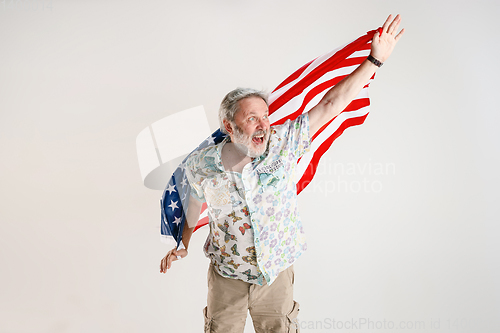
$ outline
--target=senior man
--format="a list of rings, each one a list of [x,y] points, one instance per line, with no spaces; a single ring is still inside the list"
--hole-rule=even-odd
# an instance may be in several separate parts
[[[401,20],[399,14],[393,21],[390,15],[379,32],[373,37],[370,56],[350,75],[328,91],[318,105],[294,120],[271,128],[268,118],[267,95],[255,90],[239,88],[228,93],[222,101],[219,112],[220,128],[228,135],[221,143],[195,152],[186,161],[187,174],[192,196],[187,214],[188,226],[184,228],[182,241],[185,249],[173,249],[161,260],[160,271],[164,273],[171,267],[172,262],[186,256],[190,238],[199,216],[202,201],[207,203],[210,231],[203,250],[211,262],[208,273],[208,291],[207,306],[204,310],[205,320],[205,332],[243,332],[248,310],[251,315],[256,332],[299,332],[297,323],[298,305],[293,299],[293,285],[294,279],[293,264],[306,249],[306,245],[301,220],[298,212],[294,176],[297,161],[309,148],[312,136],[325,124],[341,112],[354,98],[382,64],[389,56],[405,29],[396,34]]]

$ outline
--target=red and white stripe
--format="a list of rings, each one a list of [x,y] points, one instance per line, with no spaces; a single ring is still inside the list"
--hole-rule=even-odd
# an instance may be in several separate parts
[[[272,125],[282,124],[288,119],[294,119],[303,113],[308,111],[319,103],[328,90],[354,71],[366,58],[370,54],[371,43],[375,30],[355,40],[324,55],[319,57],[300,68],[278,86],[271,94],[269,99],[270,121]],[[310,151],[299,160],[297,167],[297,193],[301,192],[312,180],[322,155],[327,151],[335,139],[342,134],[345,129],[352,126],[362,124],[368,115],[370,102],[368,96],[368,89],[371,79],[352,102],[337,116],[319,130],[313,137]]]

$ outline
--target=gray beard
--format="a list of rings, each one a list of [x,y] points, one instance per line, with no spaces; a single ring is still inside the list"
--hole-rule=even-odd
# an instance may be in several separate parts
[[[265,133],[264,138],[266,141],[265,145],[265,149],[261,152],[256,151],[250,148],[250,146],[252,143],[252,138],[246,135],[244,135],[240,128],[233,123],[233,128],[235,129],[234,134],[234,140],[232,140],[235,147],[243,154],[249,157],[254,158],[259,157],[264,154],[267,148],[269,141],[269,137],[267,132]]]
[[[257,152],[254,152],[251,150],[245,145],[240,143],[234,142],[233,143],[234,145],[237,149],[239,151],[243,154],[247,156],[252,158],[256,158],[262,155],[263,154],[257,154]]]

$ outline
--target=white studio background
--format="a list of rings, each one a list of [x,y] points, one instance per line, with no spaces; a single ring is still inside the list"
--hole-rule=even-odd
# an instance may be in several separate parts
[[[296,264],[296,300],[301,304],[300,321],[303,332],[357,331],[498,332],[500,307],[500,255],[498,215],[500,118],[495,99],[499,74],[498,40],[500,5],[495,1],[271,1],[211,0],[185,1],[109,1],[7,0],[0,3],[0,296],[0,333],[49,332],[201,332],[206,295],[206,271],[208,264],[201,251],[207,229],[195,232],[189,255],[166,275],[159,275],[159,262],[168,250],[159,240],[159,193],[142,186],[135,147],[135,136],[148,125],[178,111],[204,104],[212,131],[217,128],[217,108],[225,93],[238,86],[271,89],[302,64],[381,25],[389,13],[401,13],[407,32],[371,86],[372,110],[364,125],[346,130],[324,157],[316,179],[299,198],[310,249]]]

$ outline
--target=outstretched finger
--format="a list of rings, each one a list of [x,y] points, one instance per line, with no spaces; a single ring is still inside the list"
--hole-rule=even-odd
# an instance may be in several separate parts
[[[399,35],[396,35],[395,39],[396,43],[403,35],[405,31],[404,27],[398,34]]]
[[[389,26],[388,31],[389,34],[393,34],[398,28],[401,21],[401,16],[398,14]]]
[[[384,23],[382,27],[382,32],[388,32],[388,28],[391,20],[392,18],[392,14],[390,14]]]

